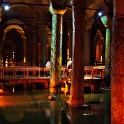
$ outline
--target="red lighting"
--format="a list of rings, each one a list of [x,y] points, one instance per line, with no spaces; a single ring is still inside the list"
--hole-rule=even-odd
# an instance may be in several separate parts
[[[0,93],[4,92],[3,91],[3,89],[0,89]]]

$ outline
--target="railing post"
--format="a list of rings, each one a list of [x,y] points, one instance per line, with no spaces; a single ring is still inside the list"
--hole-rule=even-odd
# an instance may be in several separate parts
[[[29,74],[28,73],[28,68],[26,71],[26,77],[27,79]]]
[[[40,69],[41,71],[40,67],[39,70],[38,76],[40,79]]]

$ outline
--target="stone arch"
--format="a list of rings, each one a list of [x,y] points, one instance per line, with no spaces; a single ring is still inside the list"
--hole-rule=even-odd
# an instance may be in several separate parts
[[[21,51],[19,52],[23,54],[21,56],[20,59],[16,59],[16,61],[21,62],[27,62],[27,54],[26,56],[27,50],[26,52],[27,46],[26,48],[27,44],[27,39],[25,35],[24,29],[20,26],[16,24],[12,24],[8,26],[4,29],[3,44],[2,42],[3,45],[1,46],[5,47],[6,46],[11,47],[13,45],[14,48],[13,49],[14,51],[11,50],[12,48],[10,50],[11,53],[16,51],[18,53],[16,50]],[[20,42],[18,46],[18,42],[17,44],[16,41],[15,41],[11,43],[9,44],[11,45],[7,45],[5,44],[9,42],[6,41],[5,43],[6,38],[7,40],[7,35],[11,33],[13,32],[17,32],[16,33],[18,36],[17,41]],[[13,60],[12,59],[12,55],[11,57],[9,52],[8,54],[10,57],[9,56],[11,63]],[[5,57],[3,53],[3,64],[4,66],[4,62],[6,58]],[[20,47],[21,48],[16,48],[16,47]],[[5,49],[4,47],[3,49]],[[5,52],[4,50],[3,52]],[[18,58],[17,56],[16,58]]]
[[[87,34],[85,34],[90,36],[85,38],[87,38],[85,42],[87,43],[84,44],[88,44],[84,47],[86,47],[85,49],[85,53],[87,53],[87,56],[90,56],[85,58],[86,62],[86,65],[93,65],[95,64],[96,56],[96,45],[94,41],[95,36],[97,31],[97,29],[102,28],[102,32],[104,36],[105,30],[104,32],[104,27],[100,19],[97,14],[99,10],[101,10],[105,5],[106,7],[106,4],[104,0],[90,0],[87,2],[86,9],[87,7],[86,12],[85,18],[86,28],[85,26],[86,30],[85,28]],[[102,53],[103,61],[102,65],[104,62],[104,50]],[[90,42],[87,42],[88,40]],[[103,46],[104,48],[104,45]]]
[[[5,27],[4,34],[5,36],[7,32],[12,29],[17,29],[18,32],[22,34],[24,33],[24,31],[19,25],[13,24],[14,25],[9,25],[6,29]]]

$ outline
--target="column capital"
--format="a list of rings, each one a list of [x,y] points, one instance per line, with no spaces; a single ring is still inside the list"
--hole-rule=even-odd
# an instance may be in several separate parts
[[[50,0],[50,3],[49,10],[51,13],[52,14],[59,14],[63,15],[66,11],[67,10],[66,6],[67,4],[67,0],[63,1],[59,0],[55,1],[57,0]]]

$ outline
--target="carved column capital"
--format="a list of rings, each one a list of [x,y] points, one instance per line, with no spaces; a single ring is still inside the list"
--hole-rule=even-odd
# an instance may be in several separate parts
[[[62,15],[66,12],[67,8],[66,9],[67,1],[68,0],[62,0],[64,1],[60,0],[50,0],[50,5],[49,10],[51,13],[52,14],[62,14]]]

